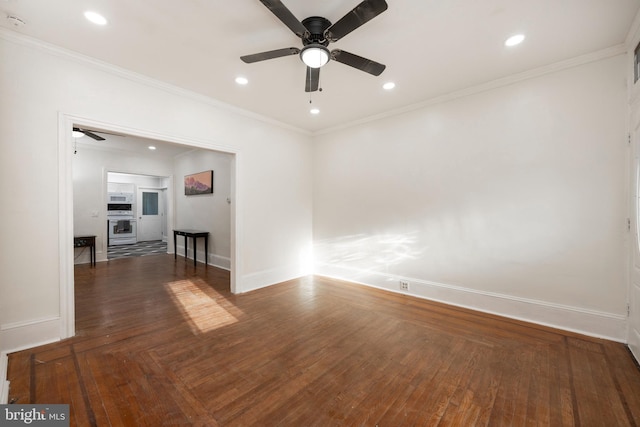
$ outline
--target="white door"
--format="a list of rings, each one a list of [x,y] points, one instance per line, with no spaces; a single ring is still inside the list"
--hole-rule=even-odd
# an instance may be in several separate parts
[[[162,225],[164,218],[164,203],[162,200],[163,194],[163,190],[138,188],[138,210],[137,241],[149,241],[162,240]]]

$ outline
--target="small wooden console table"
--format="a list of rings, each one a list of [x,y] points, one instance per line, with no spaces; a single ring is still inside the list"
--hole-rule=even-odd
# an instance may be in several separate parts
[[[74,236],[74,248],[89,247],[90,249],[90,264],[95,267],[96,264],[96,255],[95,242],[96,236]]]
[[[182,229],[180,230],[174,230],[174,259],[177,259],[177,236],[180,235],[184,236],[185,248],[185,258],[187,258],[188,250],[188,238],[191,237],[193,242],[194,267],[196,264],[196,241],[198,237],[204,237],[205,257],[205,266],[208,265],[208,238],[209,232],[189,229]]]

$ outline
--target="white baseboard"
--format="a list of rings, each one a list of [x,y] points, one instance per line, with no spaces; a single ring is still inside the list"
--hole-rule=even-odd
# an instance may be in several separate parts
[[[212,265],[219,268],[229,271],[231,270],[231,259],[228,257],[224,257],[213,254],[209,254],[209,265]]]
[[[9,387],[10,383],[7,381],[8,367],[8,354],[5,352],[1,352],[0,355],[0,404],[7,404],[9,395]]]
[[[317,265],[315,274],[353,282],[364,285],[466,308],[551,327],[595,337],[626,343],[627,337],[627,316],[603,312],[548,302],[477,290],[418,279],[394,276],[381,273],[351,269],[332,265]],[[399,280],[406,280],[410,285],[409,292],[399,290]]]
[[[236,293],[245,293],[298,278],[304,275],[298,270],[293,270],[289,268],[281,268],[277,269],[270,269],[242,276],[239,283],[237,285]]]
[[[0,341],[4,347],[0,351],[8,353],[22,350],[58,341],[61,339],[61,321],[60,317],[52,317],[54,318],[41,319],[25,322],[1,325],[0,328]]]
[[[636,361],[640,364],[640,335],[635,328],[630,328],[629,348]]]
[[[219,268],[231,271],[231,260],[229,257],[225,257],[215,254],[209,253],[208,260],[208,264]],[[205,261],[204,251],[198,249],[197,254],[197,260],[201,262]],[[184,246],[178,245],[177,248],[177,256],[180,257],[180,256],[184,257],[185,251]],[[193,254],[192,247],[190,247],[187,258],[193,260]]]

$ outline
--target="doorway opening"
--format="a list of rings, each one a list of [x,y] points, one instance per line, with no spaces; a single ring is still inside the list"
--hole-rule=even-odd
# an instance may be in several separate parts
[[[106,183],[107,201],[107,260],[141,256],[150,256],[168,253],[167,208],[169,204],[167,200],[168,190],[171,180],[171,176],[151,176],[138,174],[114,172],[108,171]],[[130,200],[131,204],[124,205],[131,210],[110,209],[110,206],[121,207],[117,204],[109,204],[114,200]]]
[[[162,212],[160,240],[166,242],[168,254],[175,252],[173,240],[165,238],[176,228],[189,228],[188,222],[193,219],[184,209],[207,201],[201,196],[187,201],[182,193],[182,176],[208,169],[217,169],[214,195],[216,204],[226,206],[227,212],[226,218],[218,216],[213,233],[216,243],[208,246],[215,251],[223,248],[227,252],[215,253],[209,257],[209,265],[218,266],[230,272],[230,292],[236,293],[236,272],[235,267],[238,249],[236,245],[236,208],[232,200],[236,200],[237,164],[237,154],[234,149],[203,141],[197,141],[75,117],[60,113],[59,151],[60,181],[59,229],[61,251],[60,264],[60,305],[62,338],[75,336],[74,265],[78,260],[73,245],[73,237],[75,233],[96,235],[97,263],[107,261],[108,234],[106,202],[107,194],[108,172],[168,178],[167,186],[140,186],[140,199],[135,214],[151,220],[146,216]],[[106,139],[101,141],[73,137],[72,130],[75,126],[101,134]],[[172,151],[171,160],[158,160],[157,152]],[[200,163],[211,161],[212,156],[220,161],[212,167]],[[95,182],[97,186],[76,186],[78,182],[88,183]],[[153,141],[156,150],[150,152],[149,141]],[[143,228],[143,236],[154,232]],[[81,168],[76,166],[88,160]],[[136,220],[136,237],[139,230]],[[79,200],[89,200],[84,205]]]

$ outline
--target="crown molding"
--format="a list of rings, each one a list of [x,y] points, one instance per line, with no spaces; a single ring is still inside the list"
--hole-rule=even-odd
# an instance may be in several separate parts
[[[205,95],[175,86],[103,61],[75,52],[65,49],[50,43],[0,27],[0,39],[45,52],[49,54],[89,66],[122,78],[198,102],[235,114],[308,136],[313,135],[310,131],[231,105]]]
[[[463,89],[455,91],[403,107],[336,126],[316,131],[310,131],[234,106],[204,95],[175,86],[149,77],[60,47],[4,28],[0,28],[0,39],[44,51],[50,54],[96,68],[114,75],[176,95],[184,97],[222,110],[308,136],[318,136],[400,115],[434,105],[492,90],[560,71],[627,53],[630,41],[640,28],[640,12],[636,17],[625,42],[611,47],[552,64],[515,74]]]
[[[466,97],[507,86],[553,73],[624,54],[628,51],[623,43],[615,46],[555,63],[523,72],[511,75],[484,83],[435,97],[403,107],[354,121],[341,125],[314,132],[314,136],[332,133],[341,130],[396,116],[435,105]]]

